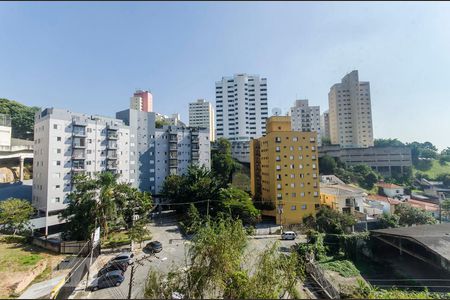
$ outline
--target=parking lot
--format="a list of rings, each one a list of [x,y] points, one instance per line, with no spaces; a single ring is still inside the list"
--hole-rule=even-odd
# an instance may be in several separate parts
[[[137,266],[134,276],[134,281],[131,298],[143,298],[147,275],[151,267],[161,272],[166,273],[173,267],[182,267],[185,263],[185,255],[189,241],[185,240],[181,234],[176,223],[166,223],[164,224],[152,224],[150,228],[153,237],[152,240],[157,240],[161,242],[163,246],[163,250],[148,260],[143,261],[143,265]],[[127,298],[131,274],[131,265],[126,271],[124,275],[125,279],[119,287],[113,287],[102,289],[95,291],[85,291],[86,281],[81,281],[71,298],[76,299],[96,299]],[[279,249],[282,252],[286,252],[293,245],[297,242],[301,242],[303,237],[299,237],[294,241],[282,241],[279,236],[257,236],[249,239],[249,244],[245,256],[245,261],[246,267],[252,266],[256,261],[258,256],[257,253],[261,253],[264,249],[273,243],[278,240],[280,244]],[[89,284],[95,279],[96,273],[101,267],[118,253],[101,254],[91,269],[95,275],[90,275]],[[140,248],[136,248],[134,260],[138,260],[145,255]]]

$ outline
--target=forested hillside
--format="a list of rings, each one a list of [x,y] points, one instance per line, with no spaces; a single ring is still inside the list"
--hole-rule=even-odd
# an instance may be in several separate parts
[[[33,140],[34,126],[34,118],[35,112],[40,109],[37,107],[33,107],[27,106],[15,101],[2,98],[0,98],[0,114],[7,114],[11,116],[12,130],[12,137],[22,139]]]

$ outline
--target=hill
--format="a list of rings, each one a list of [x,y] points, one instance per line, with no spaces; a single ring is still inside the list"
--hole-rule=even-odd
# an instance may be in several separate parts
[[[432,159],[432,160],[426,161],[421,161],[414,167],[413,171],[414,175],[418,173],[426,174],[430,179],[436,179],[439,175],[446,174],[450,174],[450,163],[445,161],[442,165],[439,161],[440,160]]]
[[[34,114],[40,109],[37,107],[32,107],[24,105],[16,101],[0,98],[0,114],[6,114],[11,116],[12,130],[12,137],[15,138],[22,139],[33,140],[34,128]]]

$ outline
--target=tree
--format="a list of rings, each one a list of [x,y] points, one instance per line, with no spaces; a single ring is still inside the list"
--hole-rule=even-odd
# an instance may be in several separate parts
[[[34,130],[34,121],[35,113],[40,109],[37,107],[30,107],[22,104],[18,102],[12,100],[4,99],[0,98],[0,114],[6,114],[11,117],[12,137],[22,139],[33,140]]]
[[[223,188],[220,190],[218,199],[221,201],[221,207],[219,207],[220,210],[226,213],[228,212],[233,218],[237,218],[242,220],[244,224],[248,224],[255,225],[260,219],[260,212],[253,204],[251,197],[245,192],[236,188],[231,187],[227,188]]]
[[[442,181],[443,185],[447,187],[450,187],[450,174],[439,174],[441,175],[437,176],[436,180],[441,181]]]
[[[197,232],[197,231],[203,223],[198,210],[194,204],[195,203],[190,203],[186,216],[184,219],[185,221],[180,223],[185,232],[189,234]]]
[[[221,298],[233,299],[280,298],[286,290],[295,298],[294,285],[298,276],[297,255],[285,256],[277,251],[278,244],[276,243],[265,249],[258,259],[252,271],[244,269],[244,251],[247,245],[246,233],[241,221],[228,218],[219,218],[208,223],[208,227],[203,225],[195,235],[189,247],[186,261],[190,261],[189,266],[179,269],[172,270],[167,276],[161,274],[153,270],[150,271],[145,289],[145,296],[151,298],[173,298],[177,296],[188,299]]]
[[[367,165],[360,164],[354,166],[350,168],[354,173],[354,177],[360,186],[369,190],[373,188],[374,184],[378,181],[379,177],[379,175]]]
[[[119,228],[132,222],[132,216],[135,214],[145,215],[152,205],[150,194],[140,192],[136,189],[129,186],[117,183],[117,175],[107,172],[98,174],[94,179],[85,175],[74,176],[74,183],[75,190],[68,195],[69,203],[66,209],[60,214],[60,218],[68,220],[65,225],[64,237],[72,239],[81,240],[89,239],[91,234],[95,228],[95,224],[100,227],[104,237],[108,236],[111,228]]]
[[[140,218],[139,220],[135,221],[135,223],[130,227],[128,231],[128,235],[131,241],[140,243],[141,247],[142,246],[142,242],[146,240],[151,239],[151,235],[150,231],[146,226],[146,222],[144,218]]]
[[[402,203],[397,205],[395,210],[395,214],[399,216],[399,225],[402,226],[420,225],[431,224],[436,224],[436,219],[432,215],[424,210],[419,209],[408,204]]]
[[[336,170],[337,166],[336,162],[334,158],[328,155],[325,155],[321,158],[319,158],[319,169],[322,174],[327,175],[334,174]]]
[[[2,224],[4,228],[8,229],[12,229],[14,235],[19,231],[23,230],[26,224],[35,211],[34,209],[28,201],[22,199],[12,198],[0,202],[0,224]]]
[[[383,213],[381,217],[378,218],[379,224],[380,229],[389,228],[395,228],[399,226],[399,216],[395,214],[389,214]]]
[[[385,139],[381,138],[379,139],[375,139],[374,142],[374,146],[377,147],[396,147],[405,146],[405,144],[396,138],[393,139],[389,138]]]
[[[236,163],[232,157],[231,150],[231,143],[227,139],[223,138],[217,139],[211,152],[211,159],[212,163],[211,167],[213,172],[218,176],[221,182],[221,187],[226,187],[232,180],[232,175],[237,166],[236,167]]]
[[[326,233],[341,234],[346,232],[347,228],[353,226],[356,222],[355,217],[349,214],[344,214],[334,210],[323,205],[316,214],[314,223],[318,231],[321,232]]]

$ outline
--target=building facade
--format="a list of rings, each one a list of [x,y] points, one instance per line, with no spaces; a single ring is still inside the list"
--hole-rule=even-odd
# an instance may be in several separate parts
[[[11,136],[12,130],[11,123],[11,119],[10,115],[2,114],[0,114],[0,151],[3,150],[9,150],[11,145]]]
[[[358,148],[341,148],[337,145],[332,145],[330,146],[322,146],[319,150],[319,156],[322,157],[326,155],[338,158],[343,162],[349,165],[353,165],[364,164],[369,166],[374,170],[385,176],[392,176],[395,172],[400,174],[411,171],[412,167],[411,149],[408,147],[380,147]]]
[[[139,90],[138,89],[130,99],[130,108],[136,110],[146,112],[153,112],[153,97],[150,91]]]
[[[318,146],[321,146],[321,136],[320,113],[320,106],[309,106],[308,100],[304,100],[296,100],[293,107],[291,107],[290,111],[292,126],[292,130],[296,131],[311,132],[317,132],[317,140]]]
[[[344,148],[348,148],[369,147],[374,145],[373,138],[372,112],[371,107],[370,86],[369,82],[365,82],[359,81],[358,72],[359,71],[355,70],[344,76],[341,82],[336,84],[331,87],[328,95],[329,101],[329,114],[330,134],[331,144],[339,145]]]
[[[230,140],[232,144],[232,155],[235,158],[244,162],[249,162],[250,152],[245,152],[249,147],[249,140],[263,136],[266,132],[265,126],[268,115],[267,80],[257,75],[237,74],[232,77],[223,77],[221,81],[216,81],[216,134],[217,138],[224,137]],[[233,147],[233,143],[239,143]]]
[[[272,207],[272,209],[264,209],[262,213],[275,219],[277,224],[285,225],[301,223],[303,217],[315,213],[320,206],[319,172],[318,165],[317,132],[300,132],[291,130],[291,118],[287,116],[273,116],[267,120],[267,136],[251,140],[250,157],[251,189],[254,199],[266,207]]]
[[[330,130],[329,115],[328,110],[327,110],[322,113],[320,121],[321,127],[321,135],[323,138],[330,139]]]
[[[46,217],[45,234],[51,233],[53,228],[57,227],[61,222],[58,218],[58,214],[66,208],[68,201],[67,196],[73,189],[73,177],[77,174],[85,174],[92,176],[98,173],[107,171],[119,174],[119,182],[129,182],[129,158],[130,136],[129,128],[121,120],[105,117],[76,113],[60,109],[48,108],[38,112],[35,117],[32,204],[37,209],[39,217]]]
[[[156,129],[155,136],[155,193],[159,194],[166,177],[170,175],[180,175],[185,174],[190,164],[204,167],[209,170],[211,168],[210,153],[210,145],[209,130],[204,128],[192,127],[183,127],[167,125],[162,128]]]
[[[194,127],[201,127],[209,129],[210,138],[211,142],[215,141],[215,122],[214,109],[211,103],[206,101],[203,99],[199,99],[195,102],[189,103],[189,126]]]

